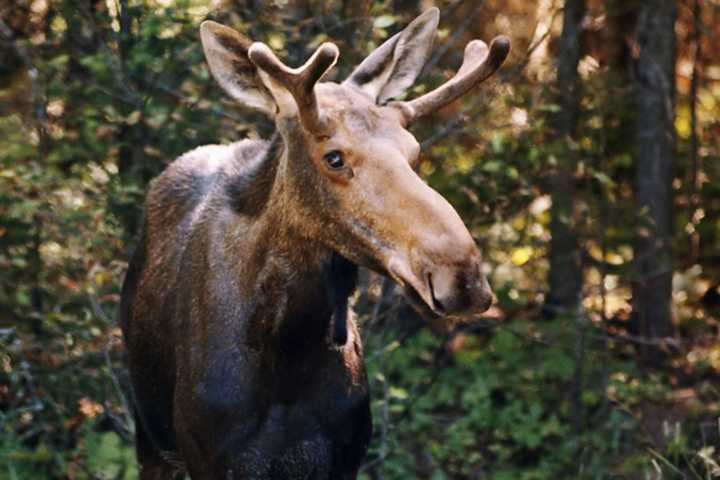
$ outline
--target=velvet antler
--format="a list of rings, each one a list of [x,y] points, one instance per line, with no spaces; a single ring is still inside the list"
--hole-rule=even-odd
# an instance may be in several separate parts
[[[462,64],[457,73],[448,81],[437,88],[411,101],[400,101],[392,102],[388,105],[401,110],[405,125],[409,124],[421,117],[430,113],[455,100],[489,77],[502,65],[510,50],[510,40],[504,36],[498,36],[491,41],[490,49],[482,40],[472,40],[466,47]]]
[[[323,43],[307,61],[301,67],[291,68],[282,63],[266,44],[256,42],[251,45],[248,51],[249,58],[257,67],[266,73],[276,82],[287,90],[293,97],[297,106],[300,119],[305,128],[316,134],[321,134],[324,129],[318,110],[317,100],[314,91],[314,87],[318,80],[336,63],[339,53],[337,46],[331,43]]]

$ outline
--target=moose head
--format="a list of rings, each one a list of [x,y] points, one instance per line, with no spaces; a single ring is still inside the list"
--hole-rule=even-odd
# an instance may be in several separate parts
[[[291,68],[282,63],[265,43],[253,43],[233,29],[208,20],[201,25],[202,43],[212,74],[226,92],[246,106],[260,110],[274,119],[281,142],[282,153],[265,209],[276,211],[284,226],[307,241],[333,251],[352,262],[387,275],[403,287],[413,303],[438,316],[465,316],[485,311],[491,305],[492,293],[481,268],[481,252],[454,208],[415,173],[421,147],[407,128],[410,124],[467,93],[497,70],[509,52],[509,39],[499,36],[488,46],[480,40],[472,40],[465,49],[462,67],[450,80],[434,90],[410,101],[394,101],[414,82],[428,59],[439,18],[439,11],[432,7],[370,54],[342,83],[320,81],[338,60],[338,48],[332,43],[322,43],[302,67]]]

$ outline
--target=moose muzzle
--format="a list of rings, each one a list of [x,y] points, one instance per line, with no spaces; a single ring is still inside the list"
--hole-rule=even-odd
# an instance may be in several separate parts
[[[409,298],[416,303],[421,302],[437,316],[469,317],[486,311],[492,303],[493,294],[482,270],[482,255],[472,236],[458,214],[445,198],[420,180],[416,174],[406,176],[401,182],[396,176],[393,192],[407,200],[396,199],[393,203],[404,207],[385,211],[384,219],[389,220],[387,230],[400,233],[393,243],[401,247],[394,249],[385,265],[390,276],[398,283],[404,286]],[[416,305],[423,311],[422,305]]]
[[[492,305],[493,294],[482,268],[481,253],[463,225],[463,234],[447,236],[440,242],[427,237],[429,241],[423,242],[411,251],[409,261],[403,261],[401,256],[390,261],[389,274],[399,283],[404,285],[411,299],[419,300],[436,315],[442,317],[470,317],[484,312]]]
[[[486,311],[492,303],[493,295],[486,278],[482,271],[479,258],[473,258],[456,265],[442,265],[434,268],[426,275],[432,301],[431,308],[437,313],[445,316],[469,316]]]

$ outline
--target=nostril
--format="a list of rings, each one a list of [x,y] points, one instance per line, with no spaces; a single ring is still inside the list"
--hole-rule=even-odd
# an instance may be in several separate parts
[[[437,312],[442,313],[446,313],[445,307],[441,301],[437,297],[434,286],[432,280],[432,274],[428,272],[427,278],[428,284],[432,299],[433,303],[433,307]]]
[[[480,301],[480,308],[483,312],[489,309],[492,304],[494,299],[494,295],[491,288],[486,276],[481,274],[482,275],[481,280],[479,297]]]
[[[493,295],[492,290],[488,289],[483,292],[482,297],[480,308],[481,312],[487,311],[492,305],[494,296]]]
[[[437,313],[443,315],[472,315],[484,312],[490,307],[493,301],[493,295],[486,277],[476,262],[467,262],[460,265],[440,265],[425,274],[425,279],[432,305],[429,306]]]

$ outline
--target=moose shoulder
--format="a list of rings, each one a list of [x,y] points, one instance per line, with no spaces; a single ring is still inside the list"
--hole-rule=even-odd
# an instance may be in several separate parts
[[[469,315],[487,310],[493,296],[481,271],[481,253],[457,213],[443,197],[423,183],[413,169],[419,153],[418,143],[405,128],[413,121],[458,98],[494,72],[509,53],[509,41],[497,37],[489,48],[477,39],[468,45],[460,71],[444,85],[410,102],[391,101],[414,82],[429,54],[440,14],[433,7],[379,47],[342,83],[318,82],[337,60],[338,50],[332,43],[323,44],[302,67],[292,69],[283,64],[265,44],[253,43],[230,28],[208,21],[200,26],[206,59],[216,80],[234,98],[275,118],[276,132],[270,141],[243,141],[225,146],[203,146],[177,159],[150,185],[141,240],[128,268],[122,294],[121,319],[127,348],[137,427],[137,451],[142,479],[169,479],[184,470],[194,479],[350,479],[356,476],[372,434],[369,401],[360,338],[346,301],[355,286],[357,265],[386,274],[403,287],[411,301],[437,317]]]

